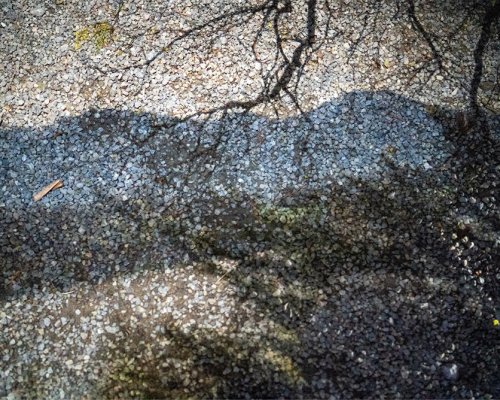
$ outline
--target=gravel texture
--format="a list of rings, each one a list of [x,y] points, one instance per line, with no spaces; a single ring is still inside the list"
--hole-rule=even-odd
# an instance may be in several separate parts
[[[482,116],[476,125],[468,112],[475,60],[485,4],[373,2],[292,1],[290,11],[260,7],[287,1],[52,1],[1,1],[0,119],[0,398],[25,398],[500,398],[499,329],[492,321],[500,319],[499,266],[499,149],[498,22],[492,23],[492,38],[485,47],[477,99]],[[56,178],[65,184],[35,203],[33,195]],[[290,61],[298,53],[299,67]]]

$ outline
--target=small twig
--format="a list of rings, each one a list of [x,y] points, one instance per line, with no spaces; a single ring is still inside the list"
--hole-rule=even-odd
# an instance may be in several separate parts
[[[228,271],[227,271],[220,277],[218,279],[215,284],[217,286],[220,281],[231,272],[233,271],[230,270]]]
[[[63,185],[63,181],[59,179],[54,181],[50,184],[46,186],[40,191],[33,196],[34,201],[38,201],[40,200],[51,191],[55,189],[61,188]]]

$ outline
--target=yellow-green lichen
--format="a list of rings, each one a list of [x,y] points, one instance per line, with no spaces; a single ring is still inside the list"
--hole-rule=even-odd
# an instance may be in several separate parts
[[[97,48],[100,49],[108,45],[112,38],[113,32],[113,27],[109,23],[105,21],[106,22],[101,22],[94,25],[94,43]]]
[[[296,384],[305,382],[300,369],[292,359],[287,355],[273,349],[268,349],[264,352],[261,352],[261,355],[264,360],[272,365],[275,369],[283,374],[290,384]]]
[[[397,152],[397,148],[395,146],[391,145],[390,145],[388,146],[387,146],[386,150],[389,155],[391,155],[391,156],[396,154]]]
[[[288,329],[285,327],[279,324],[275,324],[273,331],[273,336],[278,340],[283,343],[286,343],[294,345],[300,345],[300,340],[295,331]]]
[[[306,223],[317,222],[326,211],[321,209],[320,205],[315,204],[299,207],[289,207],[265,206],[258,210],[259,216],[267,223],[278,222],[285,225],[290,225],[300,223]]]
[[[108,45],[111,41],[113,37],[113,33],[114,29],[110,23],[106,21],[101,22],[88,26],[84,27],[80,29],[75,32],[75,37],[74,46],[76,50],[79,50],[84,44],[88,42],[92,42],[94,46],[97,50],[100,50]]]
[[[90,36],[90,32],[89,28],[85,27],[75,32],[75,41],[74,46],[76,50],[79,50],[83,44],[89,40]]]

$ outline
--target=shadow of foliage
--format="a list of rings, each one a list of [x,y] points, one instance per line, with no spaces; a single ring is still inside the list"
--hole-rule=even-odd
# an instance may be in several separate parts
[[[224,196],[212,189],[211,179],[225,179],[224,170],[204,170],[203,165],[224,163],[224,149],[232,143],[236,119],[190,125],[175,119],[110,110],[89,113],[44,129],[42,143],[48,154],[42,156],[35,169],[47,169],[46,177],[72,168],[76,161],[75,149],[88,149],[88,166],[77,167],[77,174],[88,167],[94,174],[79,186],[55,193],[36,205],[30,200],[34,179],[6,167],[4,185],[19,188],[21,194],[14,209],[2,204],[1,266],[3,281],[0,292],[5,302],[48,286],[57,291],[85,282],[98,286],[114,275],[192,263],[201,273],[221,277],[223,284],[238,288],[234,296],[242,309],[250,302],[258,314],[274,322],[275,330],[258,337],[243,330],[246,313],[234,316],[234,331],[224,335],[201,328],[187,331],[170,320],[163,321],[157,342],[146,343],[139,327],[117,343],[109,367],[98,388],[104,396],[157,398],[210,397],[240,398],[317,397],[318,389],[311,382],[322,382],[324,392],[353,397],[372,397],[381,390],[389,396],[450,397],[453,383],[442,383],[439,371],[431,368],[437,357],[447,351],[443,361],[453,361],[464,367],[460,388],[493,394],[498,365],[494,343],[497,333],[485,326],[484,314],[493,315],[490,309],[479,315],[456,294],[474,292],[486,308],[488,295],[498,302],[498,247],[491,239],[498,230],[498,218],[473,203],[462,201],[466,194],[493,199],[495,187],[487,185],[498,173],[490,167],[493,159],[479,149],[499,145],[495,136],[483,136],[479,143],[447,131],[447,141],[458,151],[436,169],[402,166],[391,147],[381,152],[382,173],[373,177],[351,175],[330,184],[304,185],[306,171],[299,162],[299,185],[282,188],[275,200],[266,202],[234,186]],[[113,192],[113,185],[122,185],[135,171],[144,177],[136,192]],[[20,164],[24,153],[34,157],[29,148],[38,138],[12,143],[13,155]],[[154,346],[156,357],[148,361],[137,356],[145,345]],[[16,129],[0,132],[3,141],[30,134]],[[183,198],[182,184],[201,189],[195,198]],[[220,269],[218,260],[231,260],[237,267],[227,272]],[[400,296],[400,304],[378,304],[378,296],[390,298]],[[472,289],[475,275],[485,278],[484,291]],[[209,146],[202,146],[195,136],[200,132],[207,133]],[[383,357],[395,370],[380,370],[379,362]],[[406,100],[390,94],[392,102],[406,108]],[[249,128],[259,117],[246,116],[242,124]],[[422,359],[409,354],[418,348],[428,364],[422,368]],[[54,163],[50,157],[63,151],[68,156]],[[242,128],[250,147],[257,140]],[[354,318],[354,329],[344,328],[344,321]],[[366,380],[373,381],[373,392],[366,392]],[[416,373],[428,367],[425,380]],[[177,370],[180,365],[190,365],[191,371]],[[468,256],[469,270],[464,268],[463,255]],[[473,240],[476,249],[461,246]],[[65,196],[82,203],[67,204]],[[390,387],[378,387],[381,381],[390,382]],[[69,185],[78,183],[74,176],[69,176]],[[464,212],[473,222],[462,222]],[[421,305],[433,303],[433,312]],[[438,282],[452,282],[442,288]],[[451,350],[442,348],[452,342]],[[104,119],[95,116],[106,112]]]

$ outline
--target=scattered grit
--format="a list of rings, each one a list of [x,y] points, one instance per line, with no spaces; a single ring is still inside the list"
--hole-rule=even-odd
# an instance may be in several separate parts
[[[498,304],[498,117],[498,88],[482,85],[480,96],[487,108],[490,138],[473,128],[465,137],[457,134],[449,117],[466,105],[473,49],[478,37],[480,18],[474,14],[449,43],[435,39],[447,72],[408,73],[430,57],[428,44],[390,2],[367,14],[373,4],[356,2],[333,6],[337,30],[311,58],[298,85],[295,98],[284,96],[246,112],[238,108],[185,118],[192,113],[221,107],[228,101],[250,100],[261,88],[263,71],[272,66],[273,30],[257,17],[209,27],[162,50],[175,36],[220,14],[244,7],[243,2],[87,2],[1,1],[2,53],[0,151],[0,398],[229,398],[500,397],[498,355],[500,330],[492,324]],[[435,13],[424,1],[422,15],[434,30],[444,32],[460,11]],[[303,32],[303,2],[293,2],[293,16],[280,26],[287,35]],[[498,44],[492,43],[485,53],[484,82],[491,82]],[[33,194],[57,178],[65,184],[35,203]],[[326,7],[317,5],[318,31],[325,33]],[[265,28],[258,40],[259,60],[250,46],[260,26]]]

